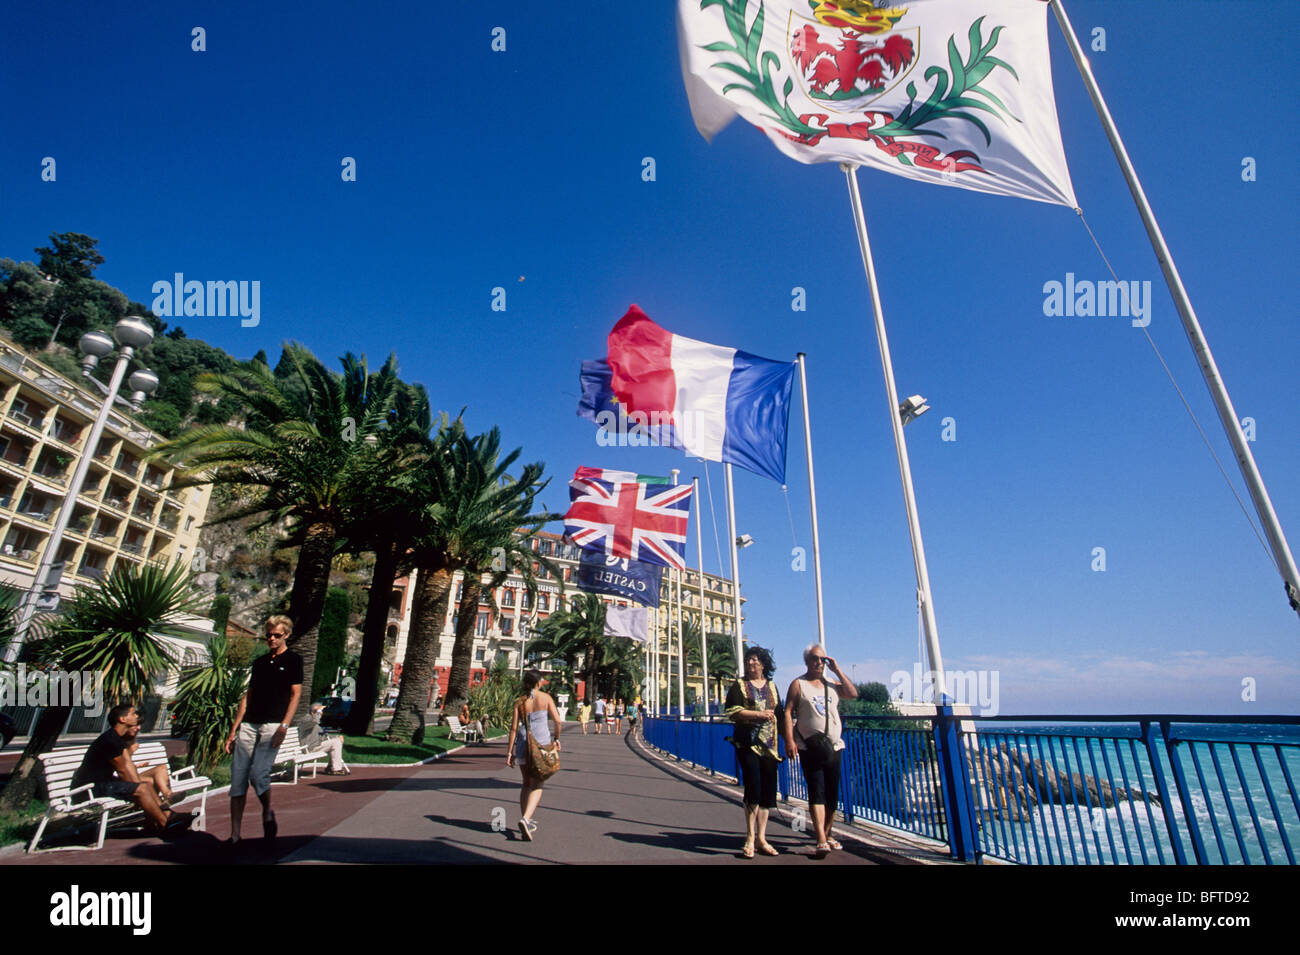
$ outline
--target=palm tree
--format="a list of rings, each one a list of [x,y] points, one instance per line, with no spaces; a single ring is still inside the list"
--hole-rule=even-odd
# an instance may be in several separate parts
[[[427,488],[421,513],[412,516],[419,526],[412,550],[413,562],[419,571],[409,641],[394,715],[387,739],[418,739],[422,734],[438,640],[447,611],[451,584],[456,570],[464,571],[464,581],[445,703],[449,708],[467,698],[478,604],[485,574],[492,573],[497,583],[512,571],[520,574],[531,589],[534,579],[533,564],[550,567],[548,560],[528,550],[522,541],[559,515],[531,512],[536,496],[545,488],[542,463],[526,464],[517,480],[506,474],[523,449],[501,456],[499,428],[471,438],[456,423],[442,453],[430,454],[420,475]]]
[[[706,687],[706,697],[716,702],[721,700],[722,688],[726,682],[737,677],[735,662],[734,641],[724,634],[718,633],[707,633],[708,675],[711,681],[715,681],[717,695],[710,693]],[[698,620],[694,615],[688,613],[684,616],[683,629],[687,663],[703,667]]]
[[[540,626],[538,635],[529,645],[529,650],[542,660],[559,659],[574,667],[582,660],[581,672],[584,683],[584,703],[592,702],[599,670],[605,658],[605,650],[608,640],[604,635],[606,605],[597,595],[580,592],[571,600],[567,611],[553,614]]]
[[[233,485],[252,491],[252,499],[220,516],[217,523],[261,514],[260,526],[288,520],[290,539],[300,544],[289,611],[294,624],[293,650],[303,658],[304,684],[311,686],[314,671],[317,631],[329,582],[329,573],[341,529],[372,502],[356,492],[365,466],[374,462],[372,446],[389,417],[398,385],[395,356],[390,356],[379,373],[369,374],[365,361],[349,353],[342,358],[343,374],[330,373],[305,347],[290,342],[284,349],[281,365],[287,369],[283,381],[262,361],[245,362],[230,374],[205,373],[196,380],[197,391],[238,400],[246,412],[246,426],[213,425],[194,428],[155,448],[151,455],[185,466],[186,472],[171,484],[175,489],[209,483]],[[308,693],[301,696],[296,715],[304,715],[311,701]]]
[[[445,444],[452,425],[443,413],[436,435],[429,437],[434,418],[423,386],[406,384],[399,388],[387,424],[366,450],[371,460],[357,469],[361,480],[356,488],[357,499],[369,502],[367,507],[355,509],[353,521],[341,531],[341,549],[351,553],[374,552],[375,560],[362,630],[362,646],[357,674],[355,697],[343,727],[349,735],[369,735],[379,697],[379,681],[389,618],[389,595],[398,576],[410,570],[409,554],[420,512],[429,502],[418,476],[423,462]]]
[[[150,693],[159,674],[175,661],[167,645],[160,637],[186,635],[178,620],[181,614],[201,614],[200,597],[191,593],[189,569],[180,561],[170,567],[159,561],[138,566],[121,561],[110,576],[74,593],[49,637],[24,644],[31,661],[69,671],[88,670],[101,672],[106,705],[142,699]],[[43,710],[7,787],[0,796],[0,808],[17,811],[26,807],[35,794],[37,757],[53,747],[71,711],[71,706],[52,706]]]

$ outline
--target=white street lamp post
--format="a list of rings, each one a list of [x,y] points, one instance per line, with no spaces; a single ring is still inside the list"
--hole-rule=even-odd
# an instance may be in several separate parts
[[[105,398],[80,455],[53,529],[45,547],[32,584],[24,599],[14,640],[5,651],[4,660],[11,663],[16,659],[57,555],[91,462],[131,358],[136,350],[149,344],[153,338],[153,328],[139,316],[129,316],[116,323],[113,338],[101,332],[91,332],[82,337],[80,345],[86,356],[83,360],[83,374],[88,378],[99,360],[109,356],[114,348],[114,337],[119,348],[119,356],[110,381]],[[157,388],[158,380],[152,372],[142,369],[132,374],[129,384],[133,391],[132,400],[133,409]]]

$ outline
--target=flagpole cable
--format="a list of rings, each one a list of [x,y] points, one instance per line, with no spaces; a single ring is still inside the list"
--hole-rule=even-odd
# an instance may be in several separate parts
[[[801,403],[803,415],[807,468],[809,485],[813,554],[814,564],[818,640],[824,651],[826,647],[819,530],[810,422],[810,415],[806,376],[806,354],[800,351],[796,356],[801,388]]]
[[[1229,440],[1283,580],[1291,607],[1300,615],[1300,574],[1253,456],[1244,437],[1240,423],[1174,261],[1083,50],[1060,0],[1050,0],[1050,4],[1107,136],[1140,215],[1186,333],[1220,417],[1221,424]]]
[[[798,548],[798,543],[797,534],[795,530],[789,496],[788,486],[783,484],[781,487],[786,506],[788,519],[792,537],[792,547]],[[815,614],[815,609],[808,600],[808,586],[805,579],[804,591],[805,597],[805,605],[810,606],[813,612],[812,626],[816,627],[817,622]]]
[[[715,538],[715,545],[717,553],[719,572],[721,576],[724,569],[724,565],[720,543],[720,538],[714,501],[711,485],[711,479],[708,469],[707,459],[704,464],[706,483],[708,490],[712,524]]]
[[[740,587],[736,526],[734,502],[734,484],[731,463],[723,463],[724,470],[728,516],[733,595],[734,625],[734,640],[736,651],[736,661],[739,672],[743,673],[744,658]]]
[[[1230,477],[1175,377],[1149,332],[1147,326],[1139,326],[1155,354],[1219,470],[1270,561],[1280,574],[1281,569],[1268,546],[1254,519],[1238,493]],[[1097,249],[1107,269],[1115,281],[1120,282],[1117,275],[1081,209],[1075,208],[1076,212]]]
[[[709,716],[710,705],[707,641],[705,618],[705,590],[702,542],[702,502],[700,501],[698,476],[692,476],[693,492],[696,508],[696,525],[699,595],[699,633],[703,674],[703,694],[705,702],[705,717]]]
[[[902,422],[887,335],[884,324],[883,311],[856,174],[856,165],[842,162],[840,166],[846,177],[860,249],[868,284],[879,351],[886,388],[889,414],[896,450],[912,547],[917,587],[923,599],[923,614],[931,669],[935,678],[936,704],[947,702],[947,691],[928,572]]]

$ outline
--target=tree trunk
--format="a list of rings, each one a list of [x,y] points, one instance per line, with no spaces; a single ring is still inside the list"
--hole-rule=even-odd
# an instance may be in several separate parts
[[[393,718],[385,737],[389,741],[409,741],[416,745],[422,744],[431,682],[435,669],[437,644],[446,616],[453,571],[444,566],[432,568],[420,567],[412,614],[412,624]]]
[[[72,707],[48,707],[43,709],[5,789],[0,795],[0,811],[18,812],[25,811],[36,795],[40,770],[39,755],[53,749],[71,712]]]
[[[304,542],[300,549],[296,568],[289,615],[293,622],[293,638],[290,648],[302,658],[304,691],[300,696],[297,707],[291,719],[293,723],[305,717],[312,701],[310,691],[313,681],[320,621],[329,584],[329,577],[337,533],[335,526],[327,522],[317,522],[308,527]]]
[[[387,630],[389,602],[398,566],[398,546],[391,542],[383,542],[376,550],[376,558],[363,627],[363,640],[356,682],[356,693],[348,716],[344,722],[344,733],[351,735],[369,735],[373,730],[374,711],[378,701],[378,685]]]
[[[473,650],[479,598],[482,591],[481,574],[467,568],[464,572],[464,590],[458,608],[458,613],[447,692],[444,699],[444,712],[458,710],[461,703],[468,698],[470,674],[473,660]]]
[[[584,674],[586,702],[592,705],[597,694],[596,679],[599,666],[598,659],[598,646],[594,644],[587,644],[584,663]]]

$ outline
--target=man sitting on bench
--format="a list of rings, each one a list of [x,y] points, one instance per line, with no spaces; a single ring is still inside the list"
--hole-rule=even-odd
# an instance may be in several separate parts
[[[309,710],[309,714],[299,725],[299,742],[302,749],[307,752],[326,752],[330,757],[330,766],[324,772],[329,775],[342,775],[349,774],[342,757],[344,742],[342,735],[328,735],[322,730],[321,721],[325,705],[319,703],[313,703]]]
[[[172,793],[165,765],[154,767],[142,773],[136,768],[130,754],[139,731],[139,716],[131,704],[121,704],[109,711],[110,727],[91,744],[71,782],[72,789],[88,784],[93,784],[92,794],[97,797],[111,797],[135,802],[145,814],[155,832],[179,833],[193,824],[193,814],[177,813],[165,808]]]

